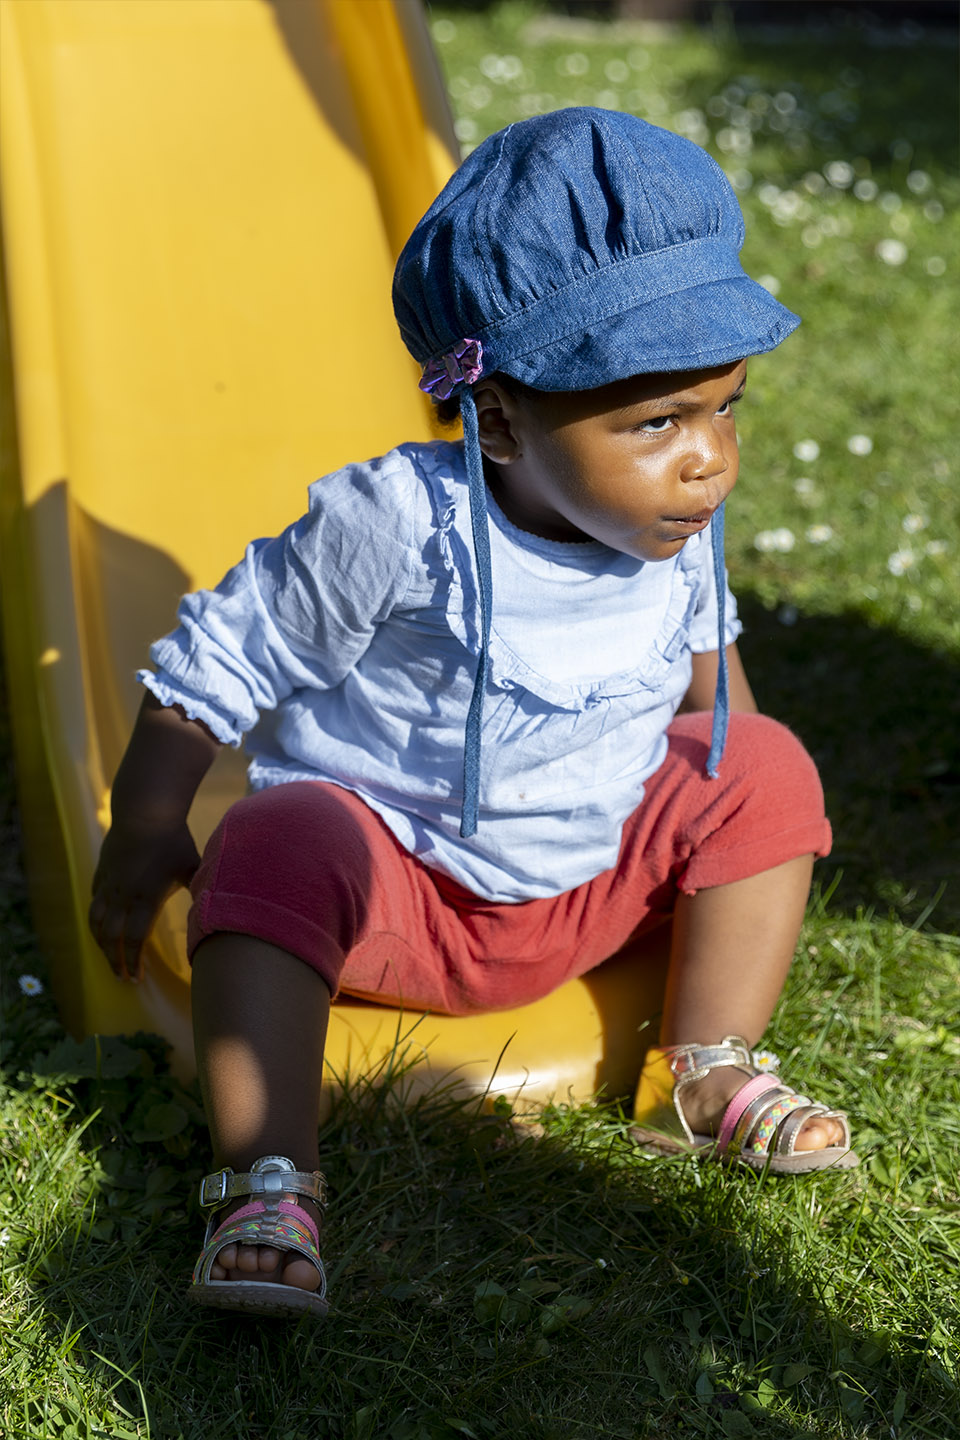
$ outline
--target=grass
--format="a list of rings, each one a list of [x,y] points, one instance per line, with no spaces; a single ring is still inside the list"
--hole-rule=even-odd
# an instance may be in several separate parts
[[[957,575],[955,338],[945,307],[960,255],[952,148],[953,53],[927,38],[879,44],[857,29],[783,33],[618,31],[514,4],[491,9],[434,7],[435,35],[467,143],[535,106],[581,101],[626,105],[703,140],[737,177],[749,231],[747,260],[806,321],[781,352],[753,364],[751,398],[741,410],[744,471],[730,510],[730,565],[747,628],[742,647],[764,707],[797,727],[821,764],[836,835],[769,1040],[792,1080],[852,1109],[863,1168],[793,1184],[635,1154],[616,1106],[548,1109],[536,1132],[439,1090],[405,1111],[391,1085],[356,1084],[323,1128],[323,1155],[333,1194],[326,1239],[334,1312],[321,1330],[191,1314],[179,1301],[200,1238],[191,1196],[208,1154],[197,1098],[166,1073],[162,1043],[151,1037],[76,1045],[64,1039],[47,992],[23,993],[19,976],[47,976],[27,911],[10,782],[0,786],[0,942],[4,984],[0,1145],[0,1431],[14,1440],[198,1440],[211,1434],[254,1440],[570,1440],[677,1435],[949,1440],[960,1434],[956,1277],[960,1244],[960,1041],[957,1034],[960,794]],[[867,435],[869,454],[849,449],[852,435]]]

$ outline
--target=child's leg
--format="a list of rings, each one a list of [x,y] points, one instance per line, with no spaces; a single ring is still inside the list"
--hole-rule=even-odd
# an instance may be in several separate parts
[[[727,1034],[738,1034],[755,1046],[767,1026],[792,962],[809,892],[813,855],[800,857],[741,880],[679,896],[674,915],[671,952],[660,1037],[661,1045],[716,1044]],[[685,1112],[694,1132],[707,1133],[716,1126],[727,1103],[745,1080],[736,1066],[717,1069],[686,1092]],[[798,1150],[820,1149],[842,1142],[843,1129],[837,1120],[813,1118],[802,1127],[797,1139]]]
[[[192,987],[195,1042],[202,1093],[217,1165],[244,1172],[262,1155],[279,1154],[290,1158],[299,1170],[314,1171],[319,1167],[317,1134],[323,1053],[330,1002],[329,989],[319,974],[289,952],[250,936],[219,932],[202,941],[194,954]],[[313,1290],[321,1277],[311,1262],[293,1255],[285,1263],[278,1249],[231,1245],[220,1251],[212,1278],[276,1280]],[[309,1198],[298,1202],[320,1220]]]

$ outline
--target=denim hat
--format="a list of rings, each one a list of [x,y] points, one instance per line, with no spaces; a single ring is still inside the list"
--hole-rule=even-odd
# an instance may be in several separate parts
[[[736,195],[717,164],[698,145],[628,114],[582,106],[521,121],[486,139],[461,165],[413,231],[396,265],[392,298],[403,341],[424,370],[420,387],[438,399],[460,397],[481,611],[478,669],[466,726],[461,835],[473,835],[478,822],[481,720],[489,670],[488,645],[492,592],[483,466],[471,385],[499,372],[546,392],[591,389],[635,375],[711,368],[771,350],[796,328],[800,320],[745,274],[738,259],[745,228]],[[723,506],[710,521],[718,605],[718,675],[708,772],[715,777],[728,724],[724,602]]]
[[[738,253],[745,239],[742,213],[732,188],[713,158],[692,142],[628,114],[591,108],[572,108],[520,122],[488,138],[465,160],[414,230],[395,267],[393,299],[402,338],[418,363],[440,365],[466,341],[478,344],[483,356],[471,379],[501,371],[535,388],[553,391],[589,389],[633,375],[713,367],[773,349],[800,321],[741,269]]]

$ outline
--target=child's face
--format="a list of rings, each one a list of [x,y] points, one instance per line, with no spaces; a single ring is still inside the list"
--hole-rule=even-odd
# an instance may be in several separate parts
[[[505,515],[521,528],[546,538],[565,541],[598,540],[620,552],[650,561],[672,558],[691,535],[701,530],[735,484],[740,463],[732,405],[742,395],[746,378],[746,360],[713,369],[635,377],[586,392],[540,392],[531,398],[511,396],[495,382],[476,390],[481,446],[496,471],[490,486]]]

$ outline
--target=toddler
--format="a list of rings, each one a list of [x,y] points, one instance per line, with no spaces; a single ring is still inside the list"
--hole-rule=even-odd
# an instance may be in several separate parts
[[[164,896],[181,883],[194,893],[188,933],[198,1067],[217,1165],[200,1190],[211,1219],[190,1294],[200,1304],[278,1314],[325,1311],[317,1226],[325,1195],[317,1148],[318,1101],[328,1008],[339,993],[454,1014],[524,1005],[654,932],[669,936],[670,958],[658,1046],[646,1053],[634,1114],[642,1141],[787,1173],[855,1164],[846,1117],[800,1096],[752,1056],[781,991],[802,923],[814,858],[830,850],[821,787],[812,761],[788,730],[758,713],[735,645],[740,628],[724,572],[722,510],[739,472],[733,408],[745,390],[746,357],[773,349],[800,322],[741,270],[742,214],[722,171],[697,145],[628,115],[576,107],[513,125],[477,147],[415,229],[395,269],[394,302],[400,330],[445,418],[461,414],[464,442],[411,443],[316,482],[307,513],[277,538],[255,540],[217,588],[184,597],[177,629],[152,647],[143,705],[114,786],[112,819],[95,880],[90,925],[118,977],[139,980],[142,945]],[[185,821],[193,795],[219,746],[247,741],[251,793],[228,811],[200,859]]]

